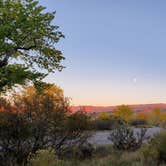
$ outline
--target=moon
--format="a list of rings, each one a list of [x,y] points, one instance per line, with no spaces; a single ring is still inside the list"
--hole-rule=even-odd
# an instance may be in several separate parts
[[[135,85],[137,82],[137,78],[135,76],[132,80],[132,81]]]

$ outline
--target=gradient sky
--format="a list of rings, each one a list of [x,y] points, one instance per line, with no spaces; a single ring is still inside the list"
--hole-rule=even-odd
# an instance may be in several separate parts
[[[46,79],[48,81],[56,84],[64,89],[65,95],[72,98],[71,103],[75,105],[106,105],[127,104],[150,103],[166,103],[166,0],[160,0],[102,0],[40,0],[41,4],[47,7],[47,10],[52,11],[56,10],[57,12],[55,24],[60,26],[60,30],[65,34],[66,38],[62,40],[57,46],[57,48],[62,50],[66,60],[62,63],[67,67],[62,72],[49,75]]]

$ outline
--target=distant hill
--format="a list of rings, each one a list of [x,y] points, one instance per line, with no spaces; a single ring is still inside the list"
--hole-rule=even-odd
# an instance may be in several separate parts
[[[83,110],[88,113],[93,113],[97,112],[95,113],[104,112],[112,112],[112,110],[113,110],[117,107],[115,106],[88,106],[90,105],[86,106],[86,105],[84,106],[72,106],[71,109],[74,113],[75,112],[81,110]],[[134,105],[130,105],[128,106],[134,110],[132,111],[139,112],[148,112],[146,113],[150,112],[156,108],[160,108],[161,109],[164,111],[166,111],[166,104],[161,103],[158,103],[154,104],[140,104]]]

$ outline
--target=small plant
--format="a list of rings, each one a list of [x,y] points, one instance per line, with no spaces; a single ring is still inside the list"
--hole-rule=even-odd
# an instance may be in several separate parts
[[[118,127],[119,128],[113,130],[111,133],[109,138],[107,139],[110,139],[113,143],[114,148],[118,149],[119,150],[130,150],[128,151],[133,150],[131,151],[135,150],[136,150],[141,147],[141,146],[143,142],[145,137],[146,129],[144,128],[140,129],[140,132],[134,132],[133,128],[129,127],[125,125],[124,126]]]
[[[92,157],[94,151],[94,147],[92,146],[93,145],[87,142],[85,142],[83,143],[81,145],[81,143],[71,146],[66,146],[60,149],[60,151],[58,151],[57,155],[59,159],[63,159],[67,160],[66,159],[70,160],[72,159],[79,160],[88,159]]]
[[[92,157],[94,150],[94,149],[93,145],[87,142],[83,143],[85,144],[80,144],[77,148],[78,151],[75,151],[75,157],[79,159],[87,159]]]
[[[152,165],[157,165],[158,163],[159,154],[156,148],[155,148],[151,145],[149,144],[147,144],[143,146],[139,149],[139,151],[141,162],[145,165],[150,165],[154,166]]]
[[[153,137],[150,143],[152,146],[152,147],[156,148],[159,154],[159,160],[162,161],[166,162],[166,131],[164,131],[154,136],[154,139]]]
[[[94,156],[97,157],[105,157],[111,155],[113,153],[113,149],[114,150],[112,145],[97,145],[95,148],[94,152]]]
[[[34,156],[33,154],[33,157],[29,160],[28,165],[29,166],[55,166],[56,160],[55,152],[52,150],[39,150],[39,152],[38,150]]]
[[[148,124],[146,119],[133,119],[128,123],[131,125],[136,127],[141,126],[146,126]]]

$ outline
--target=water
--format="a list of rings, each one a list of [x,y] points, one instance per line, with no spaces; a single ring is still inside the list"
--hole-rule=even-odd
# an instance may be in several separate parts
[[[89,142],[93,144],[104,144],[102,145],[107,144],[112,144],[112,141],[107,138],[110,137],[110,131],[97,131],[96,133],[91,136],[88,140],[88,142]],[[159,133],[162,129],[158,127],[155,127],[151,128],[147,128],[147,130],[145,136],[146,137],[151,137],[155,134]],[[135,128],[134,131],[136,133],[140,131],[140,128]]]

